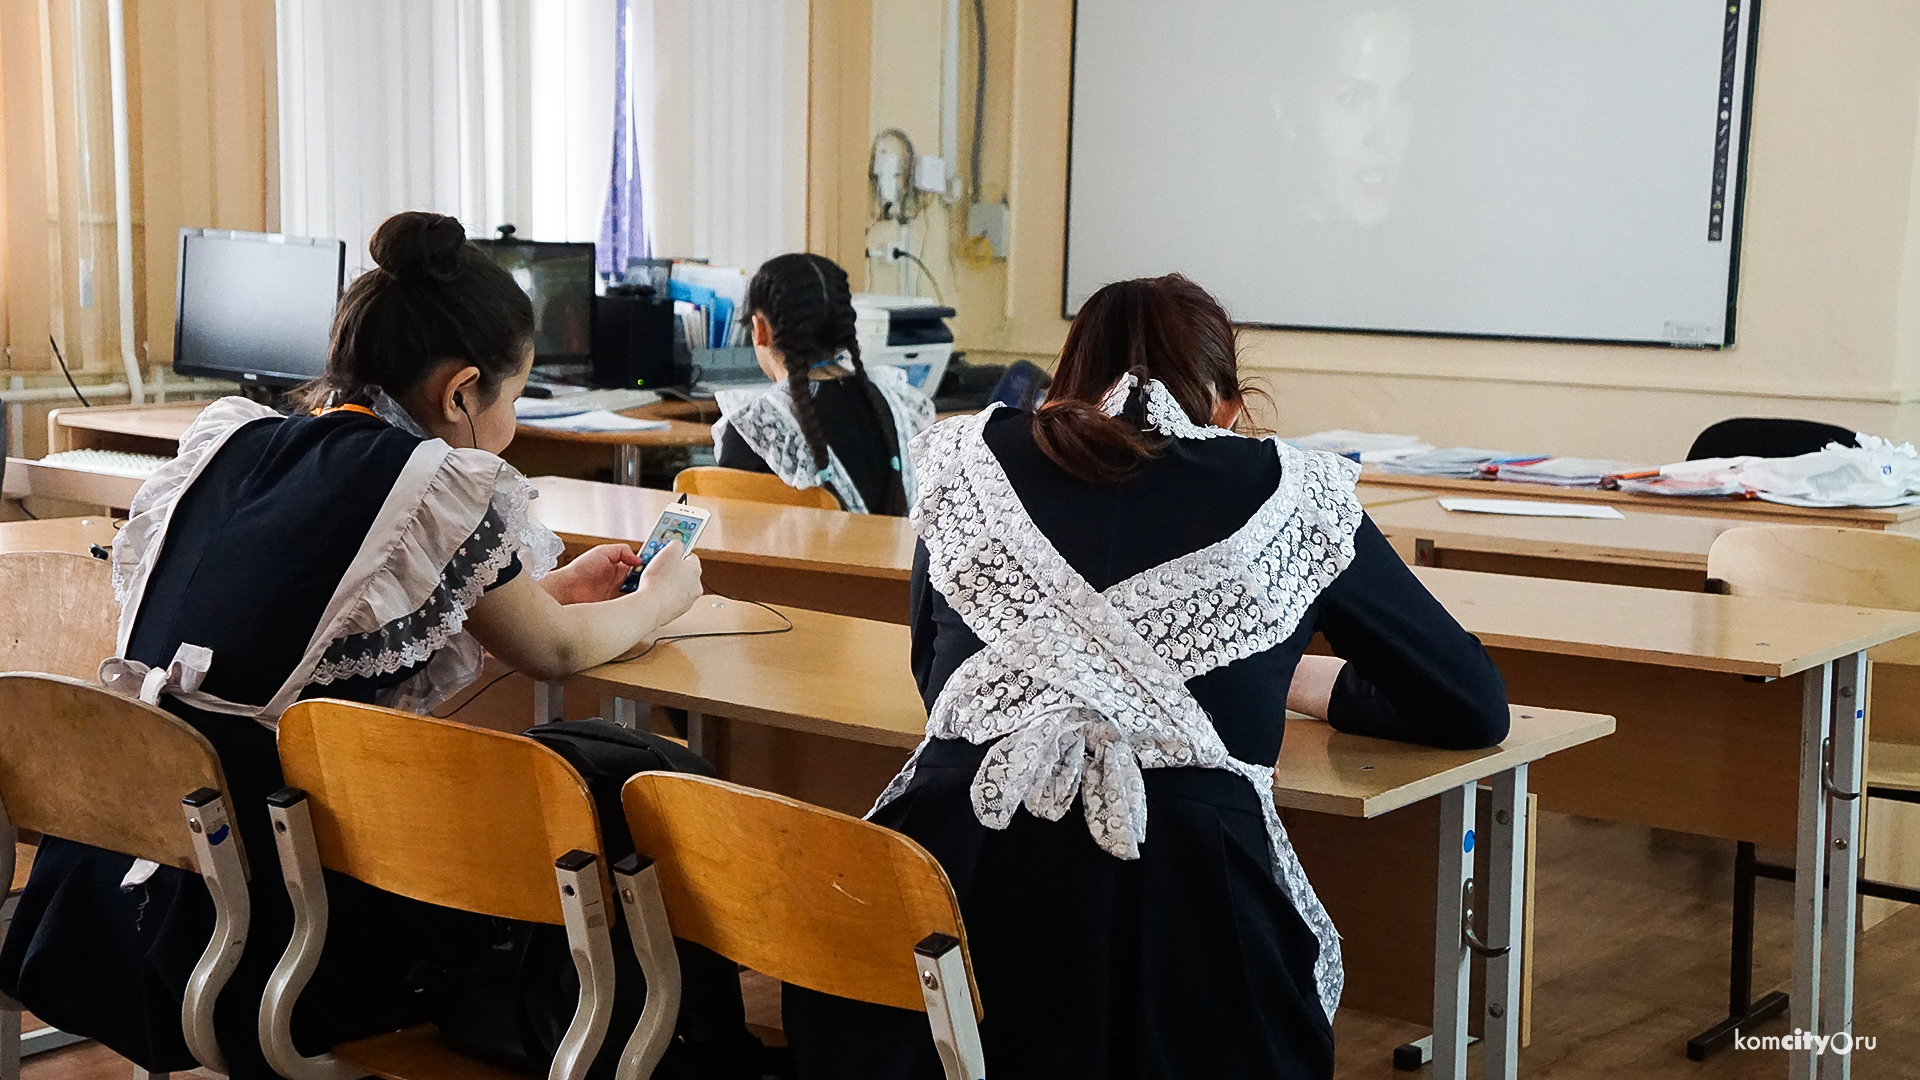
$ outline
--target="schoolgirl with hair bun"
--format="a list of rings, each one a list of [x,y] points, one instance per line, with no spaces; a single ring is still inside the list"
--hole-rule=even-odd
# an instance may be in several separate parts
[[[718,465],[775,474],[792,487],[829,489],[846,511],[902,516],[917,493],[908,442],[934,421],[933,403],[892,366],[869,369],[860,356],[848,274],[830,259],[807,252],[776,256],[762,265],[749,284],[745,309],[752,322],[753,342],[762,370],[779,385],[765,390],[723,391],[715,396],[723,418],[713,427]]]
[[[249,864],[252,923],[241,960],[222,996],[214,1024],[233,1080],[273,1080],[256,1032],[259,1001],[293,930],[266,801],[283,784],[274,735],[279,715],[298,699],[321,696],[427,713],[475,680],[487,652],[535,679],[556,679],[615,658],[688,609],[701,592],[699,559],[671,545],[648,562],[635,593],[619,591],[639,557],[625,545],[602,545],[559,567],[563,543],[528,513],[535,489],[499,456],[514,435],[513,403],[531,372],[533,316],[528,297],[445,215],[411,212],[388,218],[370,239],[375,267],[351,283],[336,312],[325,375],[299,394],[308,407],[289,417],[238,397],[212,402],[180,440],[180,453],[141,487],[111,553],[124,652],[102,665],[106,685],[168,710],[203,734],[219,754]],[[59,1027],[97,1040],[152,1073],[196,1068],[180,1027],[181,998],[214,920],[210,897],[193,874],[46,837],[0,954],[0,990]],[[535,948],[549,928],[509,925],[404,899],[329,874],[332,921],[322,967],[299,1002],[294,1038],[317,1048],[435,1020],[449,1040],[544,1073],[574,1007],[566,947]],[[756,1076],[733,965],[691,947],[681,955],[693,1034],[675,1045],[687,1075]],[[683,747],[593,720],[528,732],[597,775],[613,773],[584,743],[598,743],[631,769],[711,770]],[[610,1077],[624,1038],[608,1038],[591,1076]],[[610,818],[601,827],[615,844],[625,824]],[[616,1011],[641,989],[625,979]]]

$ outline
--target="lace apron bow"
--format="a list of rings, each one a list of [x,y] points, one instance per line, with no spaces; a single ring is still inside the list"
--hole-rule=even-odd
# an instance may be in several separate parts
[[[971,793],[974,809],[981,823],[995,829],[1006,829],[1019,806],[1045,821],[1059,821],[1067,814],[1077,795],[1084,799],[1089,829],[1098,845],[1119,857],[1135,860],[1146,837],[1147,809],[1143,772],[1134,750],[1119,728],[1093,711],[1075,704],[1051,709],[1029,719],[1023,726],[993,744],[984,758]]]

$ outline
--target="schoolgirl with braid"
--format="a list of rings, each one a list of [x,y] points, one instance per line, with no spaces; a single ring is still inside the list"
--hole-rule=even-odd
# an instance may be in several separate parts
[[[792,253],[766,261],[749,284],[746,305],[760,367],[776,384],[768,389],[722,391],[715,396],[723,416],[713,429],[718,465],[774,474],[795,488],[825,487],[848,512],[904,515],[916,495],[916,483],[907,443],[935,419],[931,399],[912,387],[896,367],[863,365],[855,333],[855,315],[847,273],[830,259],[814,254]]]

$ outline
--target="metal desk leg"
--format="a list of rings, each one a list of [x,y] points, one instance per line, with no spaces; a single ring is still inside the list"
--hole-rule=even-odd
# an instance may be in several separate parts
[[[1471,900],[1474,836],[1477,784],[1469,783],[1442,793],[1438,848],[1433,1009],[1433,1077],[1437,1080],[1465,1080],[1467,1059],[1470,958],[1461,929]]]
[[[1803,673],[1803,720],[1799,778],[1799,810],[1795,855],[1793,975],[1788,1018],[1794,1032],[1816,1032],[1819,1014],[1824,913],[1822,879],[1826,863],[1826,801],[1823,790],[1824,753],[1830,717],[1834,663]],[[1815,1075],[1812,1050],[1793,1050],[1788,1052],[1789,1080],[1808,1080]]]
[[[536,682],[534,688],[534,724],[543,724],[564,719],[564,684],[559,682]]]
[[[615,480],[617,484],[628,486],[641,486],[642,458],[642,448],[636,445],[623,443],[616,446]]]
[[[602,718],[625,728],[633,730],[646,730],[641,723],[641,718],[647,715],[647,707],[637,700],[610,695],[602,695],[601,714]]]
[[[1492,833],[1487,839],[1490,881],[1486,894],[1488,943],[1505,951],[1486,960],[1486,1016],[1484,1024],[1485,1045],[1482,1075],[1487,1080],[1513,1080],[1517,1076],[1520,1032],[1528,827],[1527,766],[1523,764],[1492,778]]]
[[[1818,1032],[1828,1037],[1847,1037],[1849,1052],[1853,1017],[1853,974],[1858,925],[1857,921],[1860,853],[1867,657],[1863,651],[1833,662],[1832,722],[1823,795],[1829,817],[1829,840],[1824,850],[1827,885],[1825,889]],[[1824,1080],[1843,1080],[1850,1076],[1851,1053],[1836,1053],[1831,1047],[1817,1058],[1817,1075]]]
[[[717,746],[716,720],[699,712],[689,711],[687,715],[687,741],[688,747],[712,764]]]

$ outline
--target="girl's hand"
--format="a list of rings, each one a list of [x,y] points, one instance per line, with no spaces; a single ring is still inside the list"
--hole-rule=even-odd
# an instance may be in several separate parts
[[[663,548],[648,561],[636,592],[650,596],[658,603],[662,625],[689,610],[702,594],[701,565],[698,556],[688,554],[682,542],[675,540]]]
[[[632,568],[639,566],[639,558],[628,545],[615,543],[597,546],[583,553],[563,568],[551,572],[540,583],[559,604],[566,605],[611,600],[621,595],[620,590]]]

